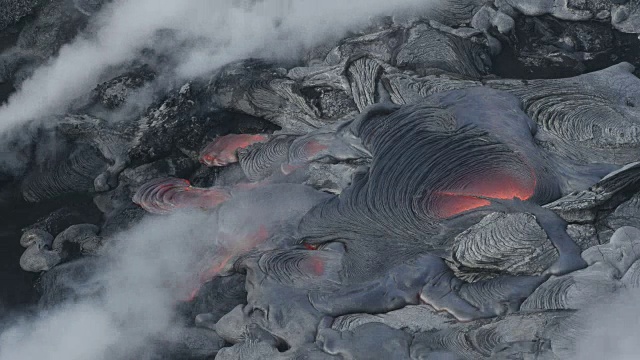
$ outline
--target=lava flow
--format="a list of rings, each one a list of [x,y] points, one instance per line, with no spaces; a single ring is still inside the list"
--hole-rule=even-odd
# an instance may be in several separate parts
[[[133,202],[139,205],[148,212],[158,214],[167,214],[177,209],[184,208],[214,208],[231,198],[230,189],[223,187],[201,188],[193,187],[188,180],[173,178],[161,178],[149,182],[140,187],[133,198]]]
[[[295,154],[301,158],[289,159],[289,162],[281,164],[281,171],[284,175],[288,175],[299,169],[303,168],[311,159],[322,151],[329,149],[329,146],[323,144],[318,141],[314,140],[310,140],[302,146],[301,151]]]
[[[200,155],[200,162],[210,167],[213,166],[219,167],[238,162],[237,150],[245,148],[253,144],[267,141],[269,136],[257,134],[230,134],[224,136],[218,137],[204,148]]]
[[[467,211],[490,205],[490,201],[483,198],[505,199],[506,200],[517,198],[521,200],[529,200],[534,194],[536,186],[536,181],[533,172],[531,177],[517,177],[505,174],[497,174],[500,176],[480,176],[477,180],[472,182],[460,190],[454,191],[442,191],[436,192],[437,214],[441,218],[449,218]]]
[[[260,244],[266,241],[269,237],[269,233],[266,226],[260,225],[258,230],[245,236],[232,235],[228,234],[220,234],[218,238],[220,245],[217,249],[217,255],[210,265],[199,275],[199,285],[192,291],[190,296],[187,301],[193,300],[198,293],[202,284],[210,281],[221,273],[227,266],[231,260],[243,254],[256,247]]]

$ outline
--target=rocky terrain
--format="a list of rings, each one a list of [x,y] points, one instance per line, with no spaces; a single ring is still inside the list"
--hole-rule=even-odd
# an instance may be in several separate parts
[[[637,0],[528,1],[511,0],[453,0],[434,3],[423,15],[375,17],[367,26],[305,49],[298,59],[245,58],[193,79],[166,78],[178,61],[156,45],[140,50],[135,60],[109,67],[92,89],[60,111],[15,126],[0,137],[0,257],[0,316],[8,325],[0,330],[0,360],[14,358],[4,345],[17,354],[34,328],[11,332],[17,316],[35,324],[47,319],[73,327],[97,312],[107,325],[90,326],[95,337],[49,341],[64,360],[84,345],[109,359],[562,359],[635,358],[626,338],[636,339],[640,326],[619,327],[614,319],[638,318],[640,277],[640,5]],[[78,35],[90,34],[102,7],[111,2],[95,0],[0,1],[0,103],[9,103],[25,82]],[[168,29],[158,37],[180,39]]]

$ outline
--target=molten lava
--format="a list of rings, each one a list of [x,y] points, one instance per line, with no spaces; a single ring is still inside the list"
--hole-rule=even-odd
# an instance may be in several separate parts
[[[323,275],[324,273],[324,260],[318,257],[311,257],[309,266],[310,266],[312,273],[318,276]]]
[[[304,249],[311,250],[316,250],[319,248],[315,245],[309,244],[308,243],[304,243],[303,246],[306,248]]]
[[[329,147],[317,141],[313,140],[310,141],[304,145],[304,149],[305,153],[309,156],[313,156],[324,150],[327,150]]]
[[[158,214],[167,214],[182,208],[214,208],[231,198],[231,188],[225,187],[200,188],[194,187],[187,180],[174,178],[166,178],[153,180],[140,187],[132,199],[134,203],[139,205],[148,212]]]
[[[238,162],[237,151],[239,149],[245,148],[256,143],[268,141],[268,136],[257,134],[229,134],[215,139],[214,141],[205,147],[200,156],[200,162],[208,166],[225,166],[232,163]]]
[[[470,183],[462,189],[458,190],[442,191],[436,192],[437,215],[442,218],[448,218],[478,208],[490,205],[490,201],[479,197],[509,200],[508,199],[518,198],[524,200],[530,199],[534,194],[536,186],[536,182],[535,175],[531,171],[532,177],[516,177],[503,173],[496,176],[489,176],[481,177],[477,180]]]
[[[219,239],[220,243],[225,244],[218,249],[219,254],[210,266],[198,276],[200,284],[192,291],[187,301],[192,301],[198,293],[202,284],[210,281],[221,273],[229,263],[233,259],[246,252],[258,246],[269,238],[269,233],[265,225],[260,225],[259,230],[246,236],[237,236],[226,234],[220,234]]]

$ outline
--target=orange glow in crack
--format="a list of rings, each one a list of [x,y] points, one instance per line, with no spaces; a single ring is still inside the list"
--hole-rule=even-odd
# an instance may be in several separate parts
[[[302,245],[308,250],[316,250],[319,248],[316,246],[311,244],[305,243]]]
[[[506,200],[516,198],[523,200],[530,199],[534,194],[536,186],[536,180],[532,171],[532,178],[517,178],[502,174],[496,177],[486,177],[472,183],[463,190],[453,191],[442,191],[436,192],[437,215],[442,218],[448,218],[471,210],[490,205],[490,201],[485,199],[478,198],[478,196],[489,198],[500,199]]]

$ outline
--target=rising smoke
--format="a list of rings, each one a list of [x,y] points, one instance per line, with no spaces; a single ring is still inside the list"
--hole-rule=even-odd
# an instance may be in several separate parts
[[[151,339],[174,327],[174,306],[187,297],[197,284],[196,274],[203,249],[215,247],[215,230],[211,226],[211,215],[203,212],[186,213],[177,213],[168,217],[147,219],[131,230],[118,235],[110,241],[115,245],[105,251],[106,261],[91,281],[101,288],[100,296],[91,300],[84,300],[27,318],[0,334],[0,360],[32,359],[45,360],[127,359],[132,354],[141,355]]]
[[[640,352],[640,344],[637,339],[640,332],[640,293],[640,289],[628,289],[615,294],[611,299],[601,300],[596,304],[580,312],[579,316],[584,326],[576,345],[575,360],[598,360],[602,359],[631,360],[638,359]]]
[[[296,57],[304,49],[358,28],[375,15],[387,15],[413,9],[428,10],[428,0],[267,0],[259,1],[241,0],[227,1],[205,0],[115,0],[94,17],[92,30],[62,48],[56,58],[35,71],[0,110],[0,134],[29,121],[64,111],[72,101],[91,90],[108,68],[133,60],[143,47],[154,47],[154,39],[160,30],[173,29],[176,43],[192,45],[178,47],[184,54],[178,54],[179,63],[175,73],[167,74],[181,81],[204,75],[229,62],[252,56],[281,59]],[[168,217],[147,219],[130,231],[118,235],[111,241],[116,245],[106,250],[107,263],[96,278],[105,289],[99,298],[71,304],[26,318],[0,333],[0,360],[30,359],[55,360],[118,359],[113,353],[124,356],[138,352],[149,340],[173,327],[173,306],[185,297],[190,289],[176,284],[191,284],[202,249],[212,245],[212,231],[208,215],[201,213],[179,213]],[[615,310],[595,309],[588,336],[578,346],[580,359],[635,359],[638,352],[637,339],[640,308],[635,302],[623,300],[638,298],[635,293],[606,308]]]
[[[409,10],[428,11],[429,0],[352,0],[348,1],[334,0],[321,1],[309,0],[244,0],[224,1],[202,0],[117,0],[103,8],[89,28],[94,30],[77,37],[73,42],[61,48],[57,57],[35,71],[0,110],[0,134],[17,125],[55,113],[63,112],[73,100],[87,93],[95,86],[106,69],[130,61],[138,56],[141,49],[152,47],[160,30],[171,31],[175,44],[180,43],[176,76],[181,79],[196,77],[232,61],[249,57],[284,58],[295,56],[302,49],[343,34],[366,23],[371,17],[405,13]]]
[[[131,60],[139,54],[140,49],[153,46],[154,35],[164,29],[174,30],[176,43],[192,42],[192,47],[181,47],[177,77],[184,79],[202,75],[228,62],[252,56],[283,58],[294,56],[304,47],[316,44],[332,36],[337,36],[365,22],[372,16],[416,5],[424,6],[424,1],[406,0],[395,2],[362,0],[352,1],[304,1],[268,0],[252,5],[248,2],[222,2],[206,0],[122,0],[107,6],[95,19],[95,32],[81,36],[61,49],[58,56],[33,74],[0,110],[0,133],[31,120],[65,110],[69,104],[95,86],[105,69]],[[150,338],[170,328],[174,304],[185,296],[186,289],[175,288],[166,284],[188,284],[196,267],[194,257],[202,248],[201,241],[212,239],[207,232],[207,219],[202,216],[187,216],[178,214],[162,221],[149,220],[114,240],[118,245],[110,250],[112,261],[99,276],[105,290],[99,299],[65,306],[23,321],[0,334],[0,360],[29,359],[90,359],[113,358],[110,349],[133,354]]]
[[[283,59],[298,55],[301,49],[341,35],[364,24],[375,15],[388,15],[409,9],[428,10],[425,0],[335,0],[327,1],[305,0],[224,1],[202,0],[116,0],[103,8],[93,19],[89,32],[80,35],[71,43],[62,47],[57,56],[35,71],[0,110],[0,136],[27,122],[65,111],[73,100],[92,90],[106,69],[135,59],[143,48],[152,47],[159,31],[168,29],[173,31],[173,39],[180,44],[179,65],[174,75],[178,81],[201,76],[226,63],[251,56]],[[172,327],[175,303],[185,298],[190,288],[175,284],[193,284],[194,271],[197,267],[196,255],[201,254],[203,247],[212,246],[211,228],[206,214],[175,214],[167,218],[146,220],[133,229],[110,240],[115,246],[106,250],[107,263],[94,280],[104,288],[99,298],[70,304],[18,320],[16,325],[0,330],[0,360],[30,359],[57,360],[115,359],[136,353],[152,338]],[[14,159],[1,159],[5,162],[20,162]]]

